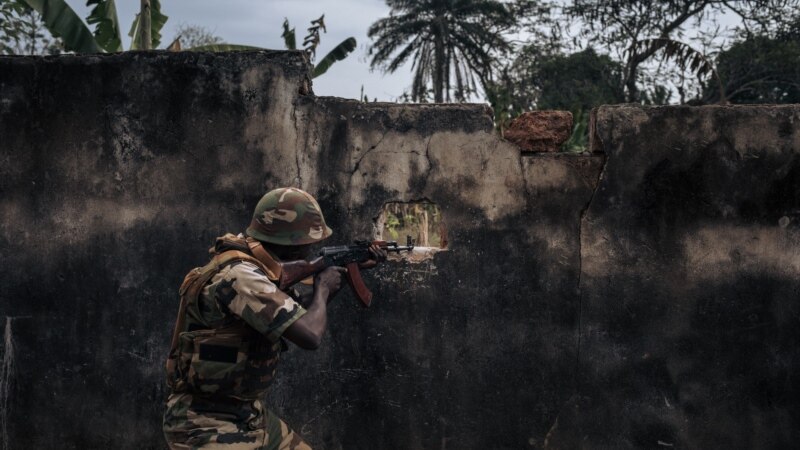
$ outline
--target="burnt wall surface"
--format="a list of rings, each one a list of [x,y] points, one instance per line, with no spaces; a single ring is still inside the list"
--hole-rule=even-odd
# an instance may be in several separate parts
[[[582,224],[581,325],[579,394],[565,407],[563,425],[552,439],[553,447],[574,449],[581,439],[592,443],[592,448],[699,448],[787,449],[797,447],[800,419],[800,189],[800,106],[634,108],[602,107],[595,113],[595,145],[604,149],[608,159]]]
[[[0,387],[0,426],[8,448],[76,448],[164,449],[159,424],[165,396],[163,364],[177,307],[177,286],[190,268],[204,264],[214,236],[244,230],[256,201],[269,189],[286,184],[301,187],[318,197],[338,243],[369,235],[383,202],[428,199],[440,205],[451,248],[422,263],[390,262],[364,276],[376,295],[372,308],[363,309],[348,291],[338,295],[329,313],[329,329],[321,349],[311,352],[292,347],[284,356],[267,403],[318,449],[449,449],[588,448],[782,448],[798,439],[798,223],[800,216],[800,107],[677,108],[603,107],[595,115],[594,147],[607,155],[525,155],[494,133],[490,113],[483,105],[407,105],[363,102],[314,96],[301,51],[216,54],[155,52],[83,57],[0,58],[0,316],[6,319]]]

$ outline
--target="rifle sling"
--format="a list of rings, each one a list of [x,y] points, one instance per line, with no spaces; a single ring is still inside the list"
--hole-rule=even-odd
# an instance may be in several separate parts
[[[259,241],[248,236],[246,240],[252,254],[268,269],[266,273],[269,279],[274,282],[280,279],[282,271],[282,267],[263,247]]]

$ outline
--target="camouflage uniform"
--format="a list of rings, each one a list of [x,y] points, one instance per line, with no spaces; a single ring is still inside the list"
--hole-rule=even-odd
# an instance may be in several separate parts
[[[172,390],[164,416],[164,434],[171,449],[265,449],[310,449],[308,445],[281,420],[264,406],[263,399],[273,379],[283,344],[282,333],[307,311],[294,299],[271,282],[276,278],[275,266],[268,263],[270,256],[260,257],[253,247],[258,241],[246,242],[244,236],[228,234],[218,239],[211,251],[213,258],[208,265],[191,271],[181,287],[182,304],[173,340],[173,349],[167,364],[168,382]],[[289,245],[316,242],[331,234],[313,197],[300,190],[288,188],[269,192],[259,203],[247,233],[255,239]]]

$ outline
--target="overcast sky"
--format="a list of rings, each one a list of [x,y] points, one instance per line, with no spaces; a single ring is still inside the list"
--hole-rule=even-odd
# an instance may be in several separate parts
[[[350,36],[356,37],[358,48],[344,60],[336,62],[326,73],[313,81],[313,89],[316,95],[358,98],[362,87],[371,100],[376,97],[381,101],[396,101],[410,86],[412,80],[410,62],[393,74],[382,74],[379,69],[372,73],[369,68],[367,50],[371,42],[367,37],[367,31],[370,25],[379,19],[389,15],[389,9],[382,0],[162,0],[162,10],[169,18],[162,32],[162,48],[169,44],[177,35],[177,30],[182,24],[206,27],[226,42],[275,49],[283,49],[282,26],[284,18],[288,18],[290,25],[296,29],[297,44],[300,45],[311,20],[325,14],[327,33],[322,34],[318,57],[322,57],[340,42]],[[140,0],[115,0],[123,32],[122,40],[125,49],[129,48],[130,38],[126,35],[131,23],[140,6]],[[84,0],[65,0],[84,19],[89,13]],[[720,21],[723,26],[735,25],[739,20],[732,14],[724,14]],[[483,98],[475,96],[471,101],[484,102]]]
[[[367,54],[368,45],[367,30],[376,19],[388,16],[389,9],[382,0],[161,0],[162,10],[169,18],[162,32],[161,48],[167,45],[175,38],[177,28],[182,24],[200,25],[208,28],[227,42],[283,50],[282,24],[285,17],[295,29],[299,46],[311,21],[324,13],[327,33],[322,34],[318,57],[322,57],[336,45],[347,37],[354,36],[358,44],[357,49],[344,60],[336,63],[323,75],[313,81],[313,89],[316,95],[327,95],[358,99],[362,84],[368,97],[384,101],[395,101],[411,83],[410,65],[400,69],[394,74],[383,75],[380,71],[370,72]],[[129,48],[130,39],[126,34],[140,4],[139,0],[117,0],[118,15],[123,29],[123,45],[125,49]],[[67,0],[68,4],[84,19],[90,10],[82,0]]]

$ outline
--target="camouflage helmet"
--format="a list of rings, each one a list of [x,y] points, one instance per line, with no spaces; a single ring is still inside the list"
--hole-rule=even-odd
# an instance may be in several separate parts
[[[300,245],[318,242],[330,236],[333,232],[326,224],[320,207],[316,200],[309,194],[302,190],[295,188],[279,188],[269,192],[263,196],[256,206],[250,226],[246,230],[246,234],[260,241],[283,245]]]

